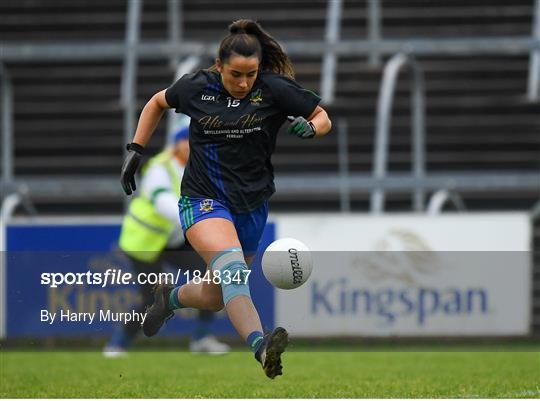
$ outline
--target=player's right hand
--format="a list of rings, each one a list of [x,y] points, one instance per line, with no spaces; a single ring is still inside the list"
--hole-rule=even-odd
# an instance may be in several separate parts
[[[136,189],[135,174],[140,163],[144,152],[144,148],[140,145],[136,143],[131,143],[126,146],[128,153],[124,161],[121,171],[121,176],[120,178],[123,189],[127,195],[131,195]]]

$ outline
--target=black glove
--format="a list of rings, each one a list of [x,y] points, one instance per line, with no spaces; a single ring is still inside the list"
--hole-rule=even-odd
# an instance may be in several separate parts
[[[312,122],[307,120],[303,117],[298,117],[294,118],[293,116],[289,116],[288,119],[291,123],[288,129],[288,132],[297,136],[303,139],[313,138],[316,134],[315,126]]]
[[[136,143],[131,143],[126,146],[128,153],[124,161],[121,171],[121,182],[123,189],[127,195],[131,195],[136,189],[135,178],[135,174],[140,163],[142,159],[144,148],[140,145]]]

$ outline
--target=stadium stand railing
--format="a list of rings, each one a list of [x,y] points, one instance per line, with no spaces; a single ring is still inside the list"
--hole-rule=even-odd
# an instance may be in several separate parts
[[[367,17],[374,3],[344,1],[338,42],[335,101],[328,106],[334,118],[346,118],[349,129],[349,170],[357,185],[350,193],[352,209],[367,209],[372,180],[367,179],[373,163],[376,100],[382,68],[365,62],[374,49],[383,63],[406,43],[425,71],[427,102],[427,171],[432,172],[535,172],[538,166],[538,104],[526,102],[524,96],[528,66],[527,35],[531,34],[533,1],[479,3],[409,2],[384,2],[378,36],[371,33]],[[19,179],[26,177],[41,211],[64,210],[68,201],[71,209],[89,210],[96,201],[106,210],[117,211],[121,206],[116,176],[122,150],[123,112],[120,100],[126,14],[125,2],[23,2],[2,2],[4,47],[2,59],[11,75],[15,92],[15,173]],[[240,16],[257,18],[286,45],[292,56],[300,83],[316,90],[321,88],[321,62],[324,51],[327,1],[311,2],[307,12],[303,1],[274,3],[264,2],[205,2],[183,1],[182,6],[183,23],[176,33],[181,39],[178,49],[185,53],[202,52],[208,65],[216,42],[230,21]],[[287,187],[297,185],[291,173],[335,175],[338,170],[337,139],[332,135],[316,143],[304,144],[282,134],[274,160],[278,182],[282,188],[273,200],[277,209],[339,207],[339,190],[334,186],[327,188],[326,195],[314,200],[307,187],[303,197]],[[138,111],[153,92],[168,85],[174,74],[168,63],[170,5],[179,2],[153,1],[143,3],[136,103]],[[389,169],[398,173],[410,171],[409,105],[406,77],[398,82],[392,121],[392,138],[389,149]],[[515,191],[503,190],[493,193],[468,190],[464,197],[470,208],[527,208],[539,194],[533,189],[522,188]],[[389,210],[405,210],[411,207],[408,190],[399,189],[388,194]],[[70,196],[55,196],[56,184],[44,185],[44,176],[62,179]],[[162,124],[152,144],[155,150],[162,145],[165,128]],[[55,54],[39,52],[56,40]],[[84,178],[89,178],[88,185],[100,182],[92,191],[84,191]],[[496,49],[500,43],[506,43],[510,50]],[[476,47],[484,50],[478,55],[473,55]]]
[[[217,42],[231,21],[241,17],[258,19],[286,47],[296,67],[297,79],[305,86],[321,92],[330,103],[326,105],[337,125],[346,128],[347,154],[339,153],[341,135],[333,135],[308,143],[281,134],[274,159],[279,190],[273,200],[273,210],[338,210],[347,206],[352,210],[368,210],[371,191],[378,185],[370,173],[374,162],[376,104],[384,64],[399,50],[413,54],[424,72],[426,95],[426,170],[429,176],[440,174],[458,175],[489,174],[483,182],[473,179],[459,192],[468,209],[529,209],[538,200],[539,188],[534,183],[489,190],[499,183],[503,173],[533,177],[540,171],[540,103],[529,101],[532,59],[540,53],[539,32],[532,29],[534,10],[538,8],[539,0],[494,1],[392,0],[342,1],[341,22],[330,29],[328,1],[232,1],[158,0],[142,2],[134,96],[122,104],[121,95],[128,13],[125,0],[39,1],[0,1],[1,62],[4,100],[7,85],[11,85],[13,121],[9,120],[10,101],[3,101],[3,132],[14,132],[12,146],[3,146],[3,167],[13,160],[13,167],[3,168],[2,192],[6,194],[22,182],[28,185],[31,199],[41,213],[117,213],[124,207],[117,176],[123,153],[126,107],[137,113],[151,94],[169,85],[175,73],[171,62],[193,54],[201,56],[201,65],[211,65]],[[387,210],[411,210],[410,192],[415,183],[407,174],[411,169],[410,110],[408,73],[397,83],[390,127],[392,135],[388,150]],[[166,122],[159,126],[150,151],[157,151],[164,142]],[[322,74],[324,56],[335,61],[335,70]],[[439,182],[426,186],[427,196],[441,188]],[[347,172],[347,181],[334,179],[340,170]],[[540,305],[536,305],[536,316],[540,316]]]

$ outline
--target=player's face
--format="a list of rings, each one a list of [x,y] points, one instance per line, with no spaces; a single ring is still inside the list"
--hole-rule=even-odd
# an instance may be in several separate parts
[[[218,70],[221,74],[222,79],[222,83],[226,90],[234,97],[238,99],[244,99],[251,90],[256,79],[259,67],[259,60],[257,56],[248,57],[237,55],[233,55],[228,59],[222,63],[220,59],[216,59],[216,65]]]

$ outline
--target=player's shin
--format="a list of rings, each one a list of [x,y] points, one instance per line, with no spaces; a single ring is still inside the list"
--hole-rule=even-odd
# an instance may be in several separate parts
[[[220,283],[222,291],[224,304],[229,318],[240,335],[245,341],[253,333],[262,333],[262,328],[258,314],[253,304],[251,297],[248,278],[250,272],[246,264],[242,250],[239,248],[231,248],[223,251],[214,257],[210,265],[214,272],[219,272]]]

